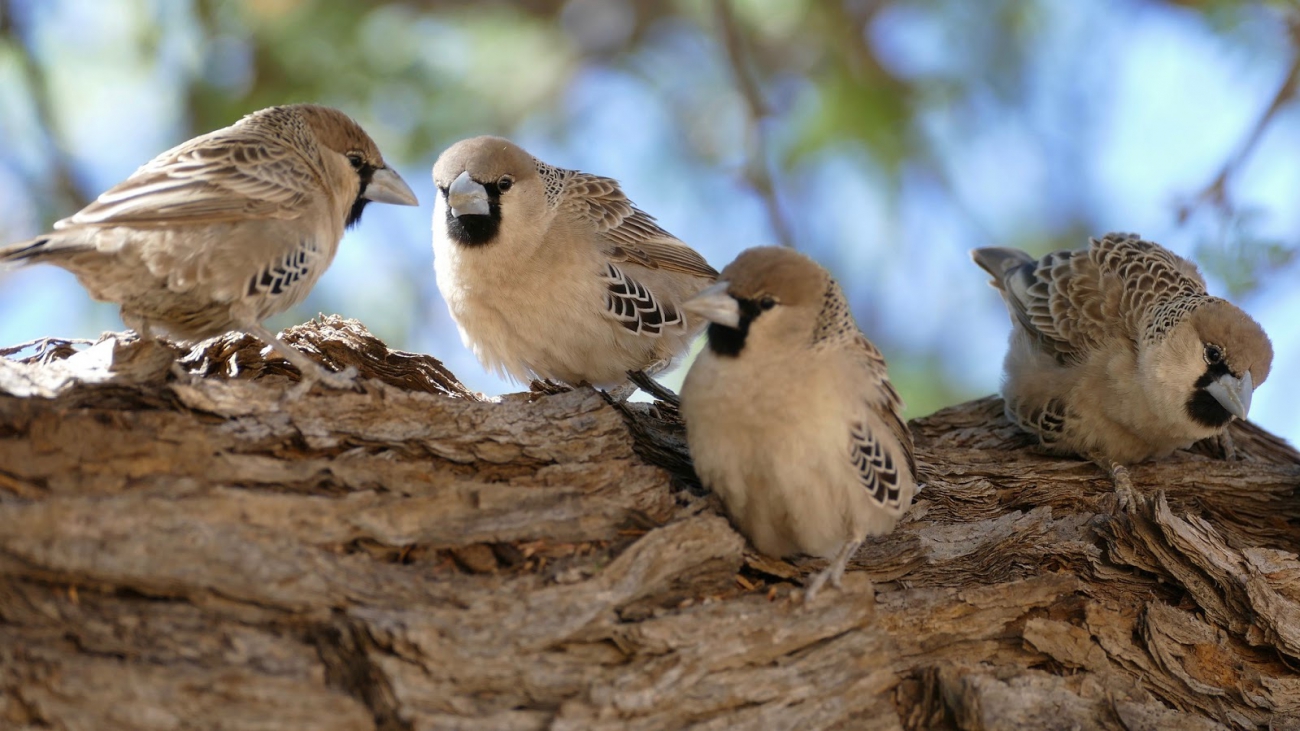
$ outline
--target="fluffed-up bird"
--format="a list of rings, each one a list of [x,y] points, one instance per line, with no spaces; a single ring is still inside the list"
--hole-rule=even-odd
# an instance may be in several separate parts
[[[0,249],[0,263],[50,263],[71,271],[96,300],[120,303],[122,319],[144,339],[168,336],[181,341],[196,341],[238,330],[258,337],[300,369],[304,388],[316,379],[334,387],[350,387],[355,372],[332,373],[283,342],[260,323],[302,301],[331,262],[346,228],[357,223],[369,201],[417,206],[415,194],[385,162],[375,143],[353,119],[334,109],[308,103],[260,109],[228,127],[195,138],[160,154],[79,212],[56,223],[53,232]]]
[[[1051,453],[1087,457],[1111,472],[1123,503],[1133,488],[1125,465],[1166,455],[1196,441],[1221,434],[1234,418],[1246,419],[1254,390],[1267,379],[1272,359],[1272,345],[1259,324],[1232,303],[1209,295],[1196,265],[1134,234],[1110,233],[1084,249],[1052,253],[1038,259],[1013,248],[983,248],[971,252],[976,263],[994,277],[991,284],[1001,292],[1014,321],[1002,389],[1007,417],[1033,436]]]
[[[658,226],[652,217],[632,205],[615,180],[545,164],[505,138],[483,136],[460,141],[441,154],[432,172],[438,192],[433,219],[433,243],[437,283],[465,343],[487,368],[524,383],[533,378],[613,388],[625,384],[630,370],[652,375],[676,364],[705,323],[687,316],[680,304],[716,279],[717,273],[698,253]]]
[[[888,379],[884,357],[856,326],[843,293],[828,272],[808,257],[787,248],[765,247],[746,250],[722,272],[717,283],[686,302],[685,309],[709,320],[707,343],[688,372],[681,394],[681,408],[695,470],[703,484],[719,495],[734,523],[759,551],[777,557],[803,553],[832,560],[808,586],[806,596],[810,601],[828,579],[838,587],[848,562],[866,536],[891,532],[917,491],[912,438],[902,416],[902,402]]]

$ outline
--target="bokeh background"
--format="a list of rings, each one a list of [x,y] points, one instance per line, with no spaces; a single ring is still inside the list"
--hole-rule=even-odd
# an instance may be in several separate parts
[[[280,328],[327,311],[358,318],[393,347],[436,354],[470,386],[493,395],[516,388],[487,374],[463,347],[434,284],[429,225],[434,192],[429,173],[438,153],[456,139],[486,132],[509,136],[547,162],[619,178],[632,199],[720,268],[747,246],[787,242],[816,257],[843,281],[862,327],[886,355],[911,417],[996,390],[1009,322],[1002,304],[966,253],[973,246],[1011,245],[1037,253],[1078,246],[1109,230],[1136,231],[1200,262],[1214,293],[1231,297],[1264,324],[1276,347],[1274,371],[1255,399],[1252,419],[1297,443],[1300,432],[1294,385],[1300,375],[1300,296],[1293,257],[1300,240],[1300,120],[1296,110],[1298,21],[1292,3],[1152,0],[582,0],[346,2],[339,0],[0,0],[0,242],[27,238],[76,210],[158,152],[264,106],[304,100],[338,106],[359,120],[421,197],[421,208],[373,207],[304,306],[269,323]],[[122,327],[114,306],[92,302],[70,275],[50,266],[0,273],[0,345],[46,336],[89,337]]]

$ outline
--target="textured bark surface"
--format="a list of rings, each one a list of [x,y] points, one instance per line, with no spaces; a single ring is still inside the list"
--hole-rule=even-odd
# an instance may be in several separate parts
[[[249,337],[229,337],[186,355],[181,363],[200,378],[176,378],[166,349],[109,340],[79,353],[56,341],[0,359],[0,728],[29,729],[923,729],[1121,729],[1300,728],[1300,502],[1300,455],[1250,424],[1233,427],[1238,460],[1193,452],[1133,468],[1137,502],[1117,509],[1109,479],[1092,464],[1039,457],[1003,418],[996,398],[970,402],[912,423],[926,487],[898,531],[861,549],[841,591],[827,590],[810,606],[791,596],[820,561],[781,562],[754,555],[691,476],[680,425],[668,404],[616,406],[591,389],[486,401],[465,389],[432,357],[391,352],[358,325],[333,318],[294,329],[285,337],[337,367],[355,365],[364,377],[355,393],[316,389],[295,402],[281,400],[296,374]]]

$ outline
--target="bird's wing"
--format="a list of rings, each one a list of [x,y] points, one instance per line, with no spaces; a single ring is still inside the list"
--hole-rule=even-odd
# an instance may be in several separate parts
[[[565,182],[564,198],[578,216],[590,222],[604,242],[606,255],[615,263],[632,263],[645,268],[682,273],[712,280],[717,278],[717,272],[701,255],[660,227],[651,216],[633,205],[613,179],[574,171]]]
[[[1148,320],[1162,304],[1180,301],[1190,303],[1205,297],[1207,293],[1205,282],[1195,265],[1157,244],[1143,240],[1137,234],[1109,233],[1099,240],[1092,240],[1088,258],[1101,274],[1115,284],[1113,298],[1117,299],[1117,310],[1132,335],[1136,337]]]
[[[915,482],[917,472],[911,435],[901,416],[903,407],[901,399],[886,377],[886,366],[883,356],[865,336],[858,335],[853,344],[859,377],[867,380],[869,397],[861,403],[858,416],[850,425],[850,458],[861,485],[875,503],[891,511],[900,511],[911,496],[910,492],[904,493],[905,482]],[[908,471],[906,477],[901,470],[905,464]],[[902,454],[894,452],[895,443]],[[886,434],[892,435],[893,439],[886,439]]]
[[[1105,329],[1108,325],[1107,314],[1113,315],[1119,304],[1114,287],[1105,287],[1101,273],[1085,251],[1063,251],[1052,253],[1037,260],[1016,249],[989,248],[973,251],[974,260],[994,277],[993,283],[1002,293],[1012,317],[1031,335],[1038,348],[1061,363],[1077,362],[1086,358],[1087,353],[1105,339]]]
[[[632,333],[653,337],[658,336],[668,329],[684,327],[685,323],[682,313],[669,301],[656,296],[651,290],[630,276],[622,269],[613,263],[607,263],[603,279],[606,283],[606,314]]]
[[[56,228],[92,225],[151,225],[216,222],[254,218],[294,218],[302,214],[310,197],[321,189],[318,175],[303,155],[264,136],[226,129],[196,138],[158,156],[81,211],[56,224]]]
[[[1138,337],[1153,308],[1173,298],[1206,293],[1204,281],[1194,265],[1160,246],[1132,234],[1113,233],[1092,241],[1089,249],[1055,252],[1037,260],[1010,249],[980,249],[975,254],[976,261],[993,275],[1015,319],[1032,335],[1037,346],[1062,364],[1082,362],[1094,350],[1115,338],[1132,340]]]

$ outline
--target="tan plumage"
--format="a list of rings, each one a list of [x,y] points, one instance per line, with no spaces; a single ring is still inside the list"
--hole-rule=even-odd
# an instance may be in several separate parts
[[[681,411],[695,468],[702,482],[720,496],[734,522],[758,550],[775,557],[801,553],[834,559],[807,589],[810,600],[827,579],[838,586],[848,561],[866,536],[891,532],[916,492],[912,437],[901,416],[903,404],[889,382],[884,358],[857,328],[841,290],[826,271],[808,257],[786,248],[767,247],[747,250],[722,272],[717,283],[686,303],[686,309],[710,320],[707,344],[687,375],[681,394]]]
[[[1252,391],[1268,377],[1272,356],[1271,342],[1257,323],[1233,304],[1207,294],[1205,284],[1194,264],[1133,234],[1110,234],[1081,250],[1056,252],[1037,260],[1016,249],[980,249],[971,253],[976,262],[993,276],[993,285],[1001,291],[1014,321],[1003,389],[1007,415],[1054,453],[1081,455],[1110,468],[1161,456],[1223,431],[1233,417],[1246,417]],[[1120,468],[1116,483],[1128,477]]]
[[[456,143],[439,157],[432,175],[439,192],[432,223],[437,282],[465,343],[485,366],[520,381],[536,378],[609,387],[625,383],[628,371],[659,372],[673,365],[699,333],[704,322],[689,320],[679,304],[713,281],[717,274],[699,254],[659,227],[649,215],[634,207],[613,179],[548,166],[506,139],[479,136]]]
[[[232,126],[197,137],[157,156],[78,213],[56,223],[52,233],[0,249],[0,262],[50,263],[72,271],[95,299],[119,303],[124,321],[144,337],[166,334],[184,341],[200,340],[237,330],[259,336],[302,370],[307,381],[319,377],[336,386],[350,385],[350,374],[328,374],[311,360],[279,341],[260,322],[302,301],[333,258],[345,228],[357,222],[368,200],[416,206],[415,196],[397,174],[387,167],[376,145],[358,124],[336,109],[302,104],[265,109],[248,115]]]

